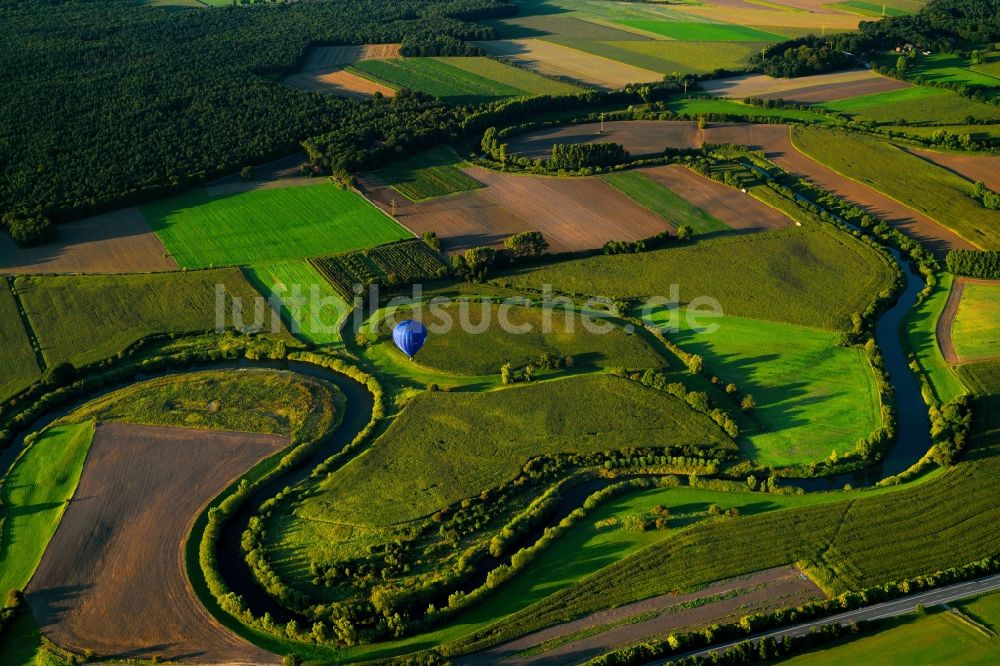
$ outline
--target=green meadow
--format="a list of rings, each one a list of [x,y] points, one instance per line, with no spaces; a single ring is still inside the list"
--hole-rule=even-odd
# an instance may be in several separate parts
[[[0,400],[17,393],[39,378],[40,372],[33,347],[25,329],[12,292],[6,280],[0,280],[0,342],[3,348],[3,353],[0,357]]]
[[[987,88],[987,95],[992,100],[1000,98],[1000,77],[993,75],[987,71],[974,70],[968,54],[954,54],[942,52],[937,52],[929,55],[918,54],[915,58],[908,60],[906,72],[907,78],[913,79],[919,77],[928,82],[937,83],[963,84]],[[879,64],[895,69],[898,57],[895,53],[886,53],[879,57]]]
[[[318,256],[373,246],[409,237],[410,233],[359,195],[325,182],[309,186],[266,189],[214,197],[202,189],[196,189],[182,195],[142,206],[143,215],[176,261],[184,268],[199,268]]]
[[[944,274],[931,295],[927,298],[909,314],[905,322],[907,341],[919,364],[926,373],[939,400],[946,403],[967,391],[942,355],[936,333],[937,323],[947,302],[953,279],[950,274]]]
[[[676,318],[680,331],[666,334],[687,351],[702,356],[708,369],[724,381],[735,383],[742,392],[752,394],[757,403],[752,416],[758,427],[743,432],[749,444],[748,456],[759,464],[775,466],[806,463],[826,459],[834,449],[841,455],[852,450],[857,440],[870,434],[880,423],[880,406],[871,366],[861,349],[837,347],[837,334],[833,332],[730,316],[689,321],[683,312]],[[661,310],[654,318],[658,323],[670,313]]]
[[[4,565],[0,572],[0,590],[24,589],[38,565],[47,545],[56,531],[67,503],[75,492],[94,433],[95,425],[93,421],[85,421],[77,424],[53,426],[43,431],[36,441],[27,448],[10,469],[0,487],[0,503],[4,508],[5,519],[0,525],[0,550],[4,555]]]
[[[952,329],[953,343],[957,354],[964,361],[996,357],[1000,356],[1000,299],[1000,285],[970,282],[965,284],[963,294],[956,313]]]
[[[832,3],[829,7],[838,8],[865,16],[870,17],[895,16],[902,16],[914,13],[914,12],[875,2],[868,2],[861,0],[846,0],[848,1]]]
[[[705,97],[686,97],[678,96],[666,101],[666,108],[674,113],[692,116],[708,114],[724,114],[735,116],[776,118],[821,123],[827,124],[836,122],[834,118],[815,111],[792,109],[771,109],[745,104],[740,101]]]
[[[676,228],[682,225],[688,225],[698,234],[729,231],[730,227],[705,211],[697,207],[642,173],[635,171],[626,171],[602,177],[604,181],[641,205],[651,210]]]
[[[671,39],[685,41],[753,42],[776,42],[783,41],[783,37],[769,32],[749,27],[727,23],[702,23],[687,21],[669,21],[641,19],[624,19],[617,21],[620,25],[661,35]]]
[[[306,341],[316,345],[342,344],[340,326],[350,311],[350,306],[310,264],[302,260],[258,263],[243,270],[251,283],[265,296],[275,295],[279,298],[282,321],[291,332]]]
[[[871,119],[881,123],[929,123],[935,126],[950,123],[964,123],[968,117],[985,120],[1000,120],[1000,107],[967,99],[950,90],[939,88],[914,86],[898,90],[872,94],[823,103],[822,107],[830,110]]]

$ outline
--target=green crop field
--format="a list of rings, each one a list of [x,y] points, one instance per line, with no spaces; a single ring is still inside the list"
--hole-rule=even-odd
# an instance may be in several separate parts
[[[14,464],[0,485],[0,504],[4,509],[5,519],[0,525],[0,551],[4,556],[0,577],[0,590],[24,589],[39,563],[46,547],[58,527],[66,504],[75,491],[94,432],[94,422],[85,421],[78,424],[53,426],[43,432],[38,438]]]
[[[964,123],[969,116],[983,120],[1000,120],[1000,107],[967,99],[950,90],[938,88],[914,86],[900,90],[878,93],[823,103],[823,108],[871,119],[881,123],[932,123],[936,125],[951,123]]]
[[[544,94],[564,95],[579,92],[579,88],[565,83],[549,80],[542,77],[487,58],[431,58],[416,57],[404,59],[359,61],[346,69],[394,88],[406,88],[426,93],[455,104],[475,104],[504,99]]]
[[[797,655],[780,663],[790,666],[836,666],[847,663],[862,663],[870,660],[872,655],[891,655],[894,663],[923,664],[990,664],[996,661],[996,639],[986,636],[944,609],[938,608],[923,616],[912,615],[888,622],[888,627],[875,633],[835,643],[831,646]],[[1000,631],[1000,594],[993,594],[948,604],[994,631]]]
[[[860,0],[850,0],[843,2],[836,2],[829,5],[832,8],[838,8],[865,16],[870,17],[893,16],[902,16],[910,14],[914,12],[875,2],[868,2]]]
[[[679,96],[669,99],[666,103],[667,109],[678,114],[685,114],[692,116],[707,114],[725,114],[733,116],[777,118],[822,123],[831,123],[836,122],[832,117],[809,110],[785,109],[769,109],[745,104],[739,101],[706,97],[683,97]]]
[[[890,125],[882,126],[882,129],[926,138],[931,137],[938,132],[943,131],[958,135],[965,134],[978,141],[993,139],[1000,139],[1000,125],[970,125],[958,124],[956,125],[932,126],[908,126]]]
[[[281,302],[281,316],[286,327],[294,334],[311,343],[319,345],[342,345],[340,326],[351,308],[310,263],[300,260],[258,264],[244,269],[248,279],[265,296],[276,295]]]
[[[947,402],[966,392],[965,388],[942,356],[936,333],[937,323],[947,302],[953,279],[950,275],[944,274],[934,291],[925,301],[911,312],[905,322],[908,342],[920,365],[927,374],[937,396],[940,401]]]
[[[617,22],[624,26],[662,35],[671,39],[686,41],[754,42],[776,42],[783,41],[783,37],[769,32],[739,25],[726,23],[701,23],[686,21],[668,21],[637,19],[622,19]]]
[[[451,148],[442,146],[415,155],[407,159],[398,161],[375,172],[377,176],[398,192],[412,201],[418,201],[481,188],[483,184],[458,169],[460,159]]]
[[[589,53],[665,74],[702,74],[721,69],[737,70],[747,66],[750,56],[760,52],[761,42],[713,42],[654,40],[632,40],[600,41],[589,39],[550,38],[549,41]]]
[[[40,377],[40,371],[31,342],[25,330],[12,292],[6,280],[2,280],[0,287],[0,342],[3,348],[3,353],[0,357],[0,400],[12,395],[25,388]]]
[[[880,423],[879,401],[870,365],[861,349],[837,347],[837,335],[831,332],[736,317],[703,320],[694,328],[681,316],[682,331],[668,335],[685,350],[702,356],[711,372],[754,396],[756,403],[754,414],[761,426],[754,430],[743,429],[750,448],[747,456],[763,465],[801,464],[825,459],[835,449],[841,455],[853,449],[857,440],[870,434]],[[702,327],[717,324],[717,330]]]
[[[831,329],[847,327],[851,313],[863,311],[878,292],[893,284],[893,270],[885,258],[848,236],[823,227],[803,228],[702,240],[694,244],[631,255],[590,257],[534,269],[522,269],[500,279],[516,287],[540,288],[545,283],[560,291],[611,297],[670,298],[670,285],[678,285],[681,304],[700,296],[716,298],[726,314]]]
[[[255,314],[254,301],[260,297],[237,269],[213,270],[142,275],[18,277],[15,283],[48,366],[67,360],[78,366],[111,357],[131,344],[155,333],[183,333],[216,330],[216,285],[223,285],[226,294],[225,325],[232,328],[234,322],[229,306],[233,297],[242,298],[244,325],[254,325]],[[279,333],[286,336],[283,326]]]
[[[953,343],[957,354],[963,360],[973,360],[1000,356],[1000,285],[970,282],[965,285],[963,295],[952,327]]]
[[[969,56],[939,52],[928,55],[919,54],[913,59],[909,60],[906,72],[908,78],[922,77],[927,82],[940,83],[963,84],[987,88],[987,97],[993,100],[1000,99],[1000,78],[983,71],[973,70]],[[878,59],[879,64],[886,67],[895,68],[899,55],[895,53],[884,53]]]
[[[336,515],[338,523],[375,527],[415,520],[462,499],[497,486],[515,476],[528,458],[547,453],[595,452],[646,446],[664,447],[673,444],[734,446],[715,424],[674,397],[619,377],[597,375],[554,380],[482,393],[425,392],[415,397],[371,448],[321,484],[322,492],[305,500],[297,515],[321,523],[325,516]]]
[[[960,177],[887,143],[865,136],[811,127],[795,126],[792,132],[793,142],[799,150],[848,177],[872,186],[902,203],[925,214],[984,249],[1000,249],[1000,211],[987,210],[972,198],[972,184]],[[897,174],[907,174],[901,179]]]
[[[731,230],[726,224],[682,198],[642,173],[634,171],[627,171],[603,177],[606,182],[641,205],[653,211],[676,228],[682,225],[688,225],[698,234],[703,234]]]
[[[411,234],[356,193],[324,183],[308,186],[260,190],[211,198],[204,190],[197,189],[176,197],[146,205],[142,209],[144,216],[177,262],[183,267],[190,268],[247,264],[266,261],[311,257],[373,246],[407,237]]]
[[[498,374],[503,363],[510,362],[514,368],[522,368],[530,363],[537,364],[541,355],[546,353],[557,359],[572,358],[572,367],[641,369],[663,367],[665,362],[641,335],[628,333],[609,322],[584,317],[573,312],[506,304],[500,305],[483,302],[467,301],[423,308],[419,317],[431,330],[427,341],[414,360],[416,364],[438,372],[469,376]],[[401,361],[406,358],[391,344],[391,332],[385,322],[378,328],[382,344]],[[395,322],[414,317],[413,309],[403,308],[392,314]]]

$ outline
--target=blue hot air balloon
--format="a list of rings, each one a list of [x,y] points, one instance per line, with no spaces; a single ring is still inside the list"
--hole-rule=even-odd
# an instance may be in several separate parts
[[[421,322],[413,320],[405,320],[396,325],[393,331],[393,340],[397,347],[411,358],[419,351],[425,342],[427,337],[427,330]]]

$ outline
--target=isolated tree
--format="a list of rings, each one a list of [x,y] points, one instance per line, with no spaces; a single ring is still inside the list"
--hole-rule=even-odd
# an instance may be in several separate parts
[[[501,379],[503,385],[509,385],[513,383],[513,371],[512,366],[510,362],[506,362],[500,367]]]
[[[505,247],[512,257],[517,259],[532,258],[536,258],[542,255],[550,246],[540,231],[527,231],[511,235],[504,240]]]
[[[756,403],[754,397],[748,393],[743,398],[741,401],[741,408],[745,411],[750,411],[756,407]]]
[[[682,241],[690,239],[693,236],[694,232],[693,228],[690,226],[685,224],[678,227],[676,234],[677,239]]]
[[[704,365],[703,358],[699,355],[691,355],[688,360],[687,363],[689,371],[696,374],[701,373],[704,369]]]

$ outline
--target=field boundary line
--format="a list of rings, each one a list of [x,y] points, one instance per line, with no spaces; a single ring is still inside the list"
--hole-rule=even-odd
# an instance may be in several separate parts
[[[12,295],[24,330],[32,347],[36,363],[41,373],[48,367],[41,350],[41,344],[32,326],[19,293],[15,287],[14,276],[5,276],[4,281]]]
[[[950,290],[948,298],[935,327],[938,346],[946,362],[952,365],[958,364],[960,360],[955,350],[952,335],[952,329],[959,305],[964,292],[964,283],[962,277],[956,277]]]

